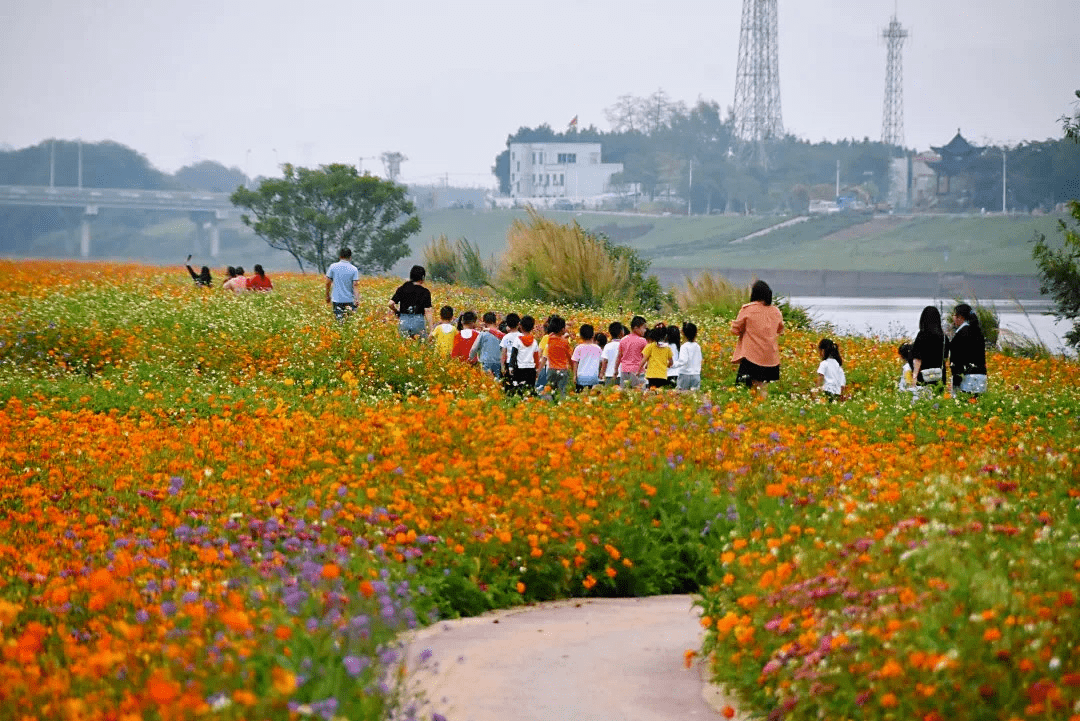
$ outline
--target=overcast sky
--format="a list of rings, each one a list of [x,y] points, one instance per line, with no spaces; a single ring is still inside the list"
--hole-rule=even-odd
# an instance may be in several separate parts
[[[116,141],[132,147],[169,173],[196,160],[213,159],[253,175],[274,173],[278,163],[360,162],[381,173],[380,152],[399,151],[409,157],[401,172],[407,182],[433,182],[447,174],[452,185],[490,185],[493,159],[516,128],[546,123],[560,130],[577,114],[580,125],[609,129],[604,112],[622,94],[645,96],[662,87],[674,101],[716,100],[726,109],[733,102],[742,1],[736,0],[548,0],[542,3],[491,0],[0,0],[0,142],[19,148],[51,138]],[[911,33],[903,52],[906,142],[919,150],[948,141],[958,128],[976,144],[1060,138],[1060,116],[1075,109],[1074,91],[1080,88],[1080,11],[1076,0],[899,0],[899,20]],[[806,140],[880,138],[887,48],[880,36],[894,11],[894,0],[779,0],[779,62],[784,129]]]

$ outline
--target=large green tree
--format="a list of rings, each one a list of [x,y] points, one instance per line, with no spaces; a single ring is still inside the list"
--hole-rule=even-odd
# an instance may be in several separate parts
[[[348,247],[353,251],[352,261],[363,274],[387,271],[394,263],[409,254],[408,238],[420,231],[420,221],[404,187],[368,174],[360,175],[353,165],[333,164],[311,169],[285,164],[283,168],[283,178],[264,179],[255,190],[239,186],[230,198],[235,205],[248,211],[240,218],[273,248],[286,251],[294,257],[302,270],[308,265],[322,272],[337,259],[339,248]]]

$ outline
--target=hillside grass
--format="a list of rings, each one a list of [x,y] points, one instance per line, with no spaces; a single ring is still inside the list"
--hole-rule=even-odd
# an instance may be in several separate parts
[[[617,243],[629,245],[651,260],[654,268],[692,269],[713,268],[772,268],[779,269],[994,273],[1033,275],[1037,271],[1031,257],[1031,240],[1037,231],[1054,238],[1058,216],[882,216],[872,219],[867,216],[840,214],[811,219],[740,243],[730,242],[788,219],[781,216],[726,216],[662,217],[545,211],[543,215],[559,222],[578,221],[584,228],[606,233]],[[405,267],[419,257],[422,246],[443,232],[449,237],[466,237],[477,245],[485,257],[497,256],[506,248],[506,233],[514,219],[525,218],[525,211],[475,211],[448,210],[422,214],[423,230],[413,243],[414,256],[398,265]]]

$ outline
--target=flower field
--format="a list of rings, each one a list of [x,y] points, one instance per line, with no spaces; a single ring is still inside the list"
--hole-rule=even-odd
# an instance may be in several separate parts
[[[937,396],[915,402],[893,389],[898,371],[894,339],[838,338],[853,399],[830,405],[811,396],[819,335],[799,331],[782,336],[783,378],[764,403],[733,387],[727,321],[696,318],[706,363],[701,394],[603,392],[562,401],[506,401],[496,383],[472,367],[436,359],[429,347],[401,340],[384,312],[396,279],[365,280],[359,314],[339,327],[324,303],[318,276],[275,275],[275,292],[240,296],[193,288],[185,273],[138,266],[0,262],[0,719],[431,718],[439,710],[412,694],[397,635],[439,618],[567,596],[698,593],[709,669],[750,714],[779,719],[1080,719],[1080,368],[1075,361],[989,357],[991,390],[975,403]],[[556,307],[511,305],[474,291],[434,285],[435,305],[547,316]],[[558,308],[571,327],[617,319],[592,310]]]

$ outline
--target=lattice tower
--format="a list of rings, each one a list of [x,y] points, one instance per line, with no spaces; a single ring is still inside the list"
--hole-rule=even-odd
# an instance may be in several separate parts
[[[743,0],[742,15],[734,106],[735,134],[743,143],[743,155],[757,164],[765,165],[764,144],[766,140],[782,138],[783,132],[778,65],[777,17],[777,0]]]
[[[894,14],[889,25],[882,33],[882,37],[886,40],[888,49],[882,128],[882,143],[903,148],[904,140],[902,46],[909,33],[901,25]]]

